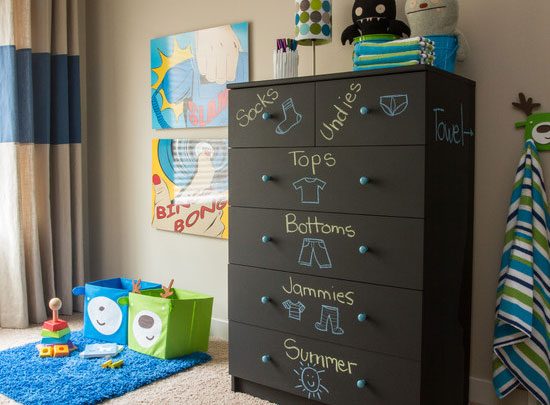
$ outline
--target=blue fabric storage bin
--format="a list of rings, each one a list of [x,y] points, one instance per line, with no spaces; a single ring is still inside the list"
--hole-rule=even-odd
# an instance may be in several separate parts
[[[123,345],[127,345],[128,337],[128,296],[132,289],[132,280],[124,278],[113,278],[86,283],[84,287],[80,286],[73,288],[73,295],[84,295],[84,333],[85,337]],[[159,284],[141,281],[141,290],[156,289],[163,287]]]

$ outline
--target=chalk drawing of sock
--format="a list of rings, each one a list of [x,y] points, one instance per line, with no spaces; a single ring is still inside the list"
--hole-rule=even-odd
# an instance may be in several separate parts
[[[380,97],[380,106],[386,115],[393,117],[397,116],[403,113],[407,109],[408,105],[408,95],[404,94],[398,95],[389,95]]]
[[[300,123],[302,119],[302,114],[297,112],[292,98],[290,98],[285,101],[282,104],[284,119],[276,128],[276,134],[283,135],[289,132],[292,128]]]
[[[320,331],[327,332],[329,324],[330,323],[331,332],[335,335],[344,335],[344,330],[340,326],[340,322],[339,309],[336,307],[325,305],[321,305],[321,316],[320,321],[315,323],[315,328]]]

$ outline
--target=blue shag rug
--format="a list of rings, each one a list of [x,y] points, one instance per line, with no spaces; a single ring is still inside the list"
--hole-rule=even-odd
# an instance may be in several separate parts
[[[104,369],[100,366],[107,360],[103,359],[81,359],[75,350],[70,357],[60,358],[39,358],[35,343],[0,351],[0,393],[18,402],[25,404],[94,404],[110,398],[117,397],[145,385],[211,360],[207,353],[194,353],[178,359],[163,360],[135,352],[126,347],[114,360],[125,360],[121,369]],[[82,331],[72,332],[71,339],[81,351],[86,344],[101,343],[95,340],[84,338]]]

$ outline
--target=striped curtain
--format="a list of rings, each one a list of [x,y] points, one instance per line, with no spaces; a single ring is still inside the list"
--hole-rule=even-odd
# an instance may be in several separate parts
[[[63,300],[62,314],[71,314],[73,310],[72,286],[83,284],[82,180],[80,118],[80,87],[77,0],[0,0],[0,327],[25,327],[30,323],[39,323],[47,319],[47,302],[56,295]]]

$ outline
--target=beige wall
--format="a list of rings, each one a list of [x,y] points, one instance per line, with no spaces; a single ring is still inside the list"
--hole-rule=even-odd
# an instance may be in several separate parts
[[[149,40],[160,36],[241,21],[250,21],[251,80],[272,78],[271,54],[274,38],[292,34],[294,2],[290,0],[261,1],[121,0],[92,0],[87,2],[88,168],[89,199],[90,268],[94,278],[119,275],[158,280],[176,279],[177,285],[215,295],[214,318],[227,320],[227,242],[153,230],[150,226],[150,147],[152,137],[226,137],[227,129],[152,131],[150,107]],[[519,157],[522,137],[512,124],[522,116],[511,109],[510,102],[518,91],[525,91],[550,108],[550,82],[546,80],[550,62],[548,54],[550,2],[543,0],[524,1],[462,0],[461,27],[471,42],[471,58],[459,68],[459,72],[478,81],[475,242],[472,352],[473,400],[491,403],[490,366],[495,287],[508,200],[515,168]],[[318,48],[317,73],[329,73],[350,70],[351,49],[340,45],[338,37],[348,23],[352,0],[333,0],[335,42]],[[301,75],[311,73],[310,48],[301,48]],[[504,402],[509,405],[527,403],[522,393]],[[215,322],[217,334],[223,334],[223,322]],[[550,171],[550,155],[543,160]],[[404,1],[399,1],[402,10]]]

